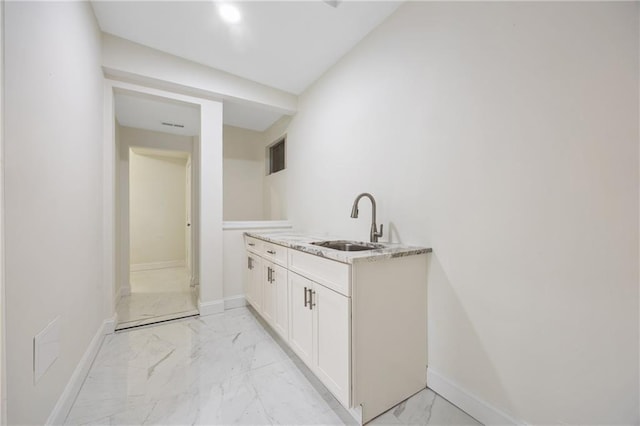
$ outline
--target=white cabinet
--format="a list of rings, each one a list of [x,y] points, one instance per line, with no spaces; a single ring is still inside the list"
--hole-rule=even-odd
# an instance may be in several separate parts
[[[296,353],[320,379],[341,403],[349,407],[350,385],[349,367],[350,363],[350,302],[349,298],[297,274],[290,271],[289,276],[290,311],[290,345]]]
[[[309,303],[309,290],[313,288],[313,282],[291,271],[288,278],[290,324],[289,322],[289,343],[294,352],[309,366],[313,366],[313,312]]]
[[[289,326],[289,302],[287,276],[288,272],[286,268],[288,259],[287,248],[279,245],[266,242],[247,236],[245,240],[247,252],[247,273],[245,293],[247,301],[284,340],[288,342]]]
[[[369,261],[347,263],[316,255],[258,238],[247,236],[248,266],[247,300],[275,331],[288,343],[291,348],[336,398],[361,423],[365,423],[426,387],[427,329],[426,307],[427,251],[403,256],[373,258]]]
[[[247,300],[257,311],[261,311],[262,307],[262,259],[257,255],[251,252],[247,252],[247,275],[245,292]]]
[[[265,260],[263,260],[262,267],[263,270],[262,275],[262,291],[263,297],[262,310],[259,311],[266,322],[273,326],[274,322],[276,300],[275,299],[275,291],[271,283],[272,263]]]
[[[342,404],[349,407],[350,398],[350,299],[319,284],[314,286],[311,296],[314,318],[314,369],[319,378]]]
[[[285,341],[289,341],[289,311],[288,288],[288,270],[278,265],[274,265],[272,271],[272,285],[275,302],[274,317],[273,326],[275,329]]]
[[[275,264],[263,259],[263,273],[262,277],[263,299],[263,303],[261,313],[263,317],[280,335],[283,339],[288,340],[288,334],[289,324],[288,311],[287,270],[281,266]]]
[[[285,267],[287,266],[287,255],[288,251],[286,247],[280,246],[279,245],[266,242],[262,242],[261,251],[261,255],[266,259]]]

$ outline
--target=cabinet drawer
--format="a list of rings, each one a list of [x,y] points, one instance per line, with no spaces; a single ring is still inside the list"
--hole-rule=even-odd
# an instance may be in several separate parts
[[[246,236],[245,237],[245,246],[247,250],[256,254],[261,255],[263,242],[262,241],[252,237]]]
[[[350,265],[330,260],[293,249],[289,251],[289,269],[295,272],[327,287],[345,296],[350,297],[351,293],[350,278]]]
[[[261,255],[266,259],[270,260],[275,263],[285,267],[287,267],[287,248],[279,245],[266,242],[262,242],[262,251]]]

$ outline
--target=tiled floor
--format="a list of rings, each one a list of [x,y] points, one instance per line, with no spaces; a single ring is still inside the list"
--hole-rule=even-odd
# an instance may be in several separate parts
[[[248,308],[238,308],[218,315],[192,318],[118,333],[107,336],[66,421],[66,425],[137,425],[150,424],[163,425],[186,424],[204,425],[221,424],[271,425],[278,424],[298,425],[319,424],[341,425],[355,423],[349,415],[298,359],[277,343]],[[425,390],[374,420],[369,424],[478,425],[476,421],[429,390]]]
[[[117,329],[140,325],[197,314],[197,310],[195,289],[190,287],[188,271],[185,267],[132,272],[130,277],[131,289],[131,294],[121,298],[117,306],[118,322]]]

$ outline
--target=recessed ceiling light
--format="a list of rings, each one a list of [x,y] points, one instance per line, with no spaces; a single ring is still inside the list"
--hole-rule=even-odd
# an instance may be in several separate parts
[[[241,15],[239,10],[236,6],[229,4],[223,4],[218,7],[219,13],[223,20],[229,23],[233,24],[238,23],[241,19]]]

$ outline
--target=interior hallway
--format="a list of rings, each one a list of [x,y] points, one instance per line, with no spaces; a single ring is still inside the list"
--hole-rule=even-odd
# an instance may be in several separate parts
[[[131,294],[121,297],[117,305],[118,324],[116,328],[120,329],[198,314],[196,289],[190,286],[190,277],[186,267],[177,267],[131,272],[130,278]]]
[[[186,319],[108,335],[66,420],[66,425],[141,424],[193,424],[198,425],[231,424],[271,425],[276,424],[302,425],[307,424],[356,424],[349,415],[298,358],[276,340],[248,308],[236,308],[217,315]],[[449,402],[427,389],[373,420],[370,425],[398,424],[447,425],[476,425],[480,424]]]

